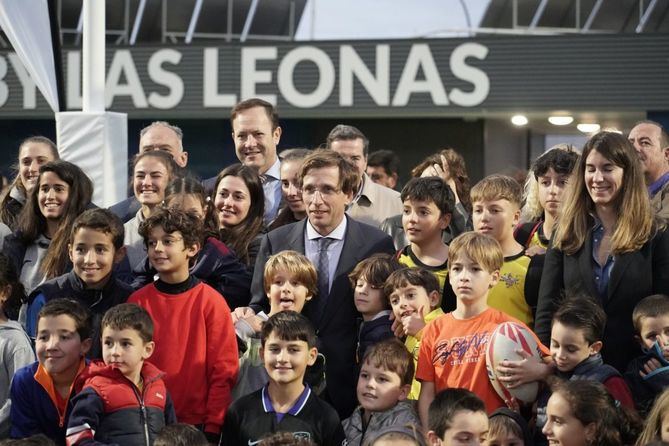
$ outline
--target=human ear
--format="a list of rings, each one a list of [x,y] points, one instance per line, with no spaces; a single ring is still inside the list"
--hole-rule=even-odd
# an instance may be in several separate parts
[[[436,290],[431,292],[428,296],[429,301],[430,305],[430,310],[434,309],[439,306],[440,295],[439,291],[436,291]]]
[[[500,275],[500,270],[495,270],[495,271],[491,273],[491,281],[489,285],[489,288],[493,288],[499,281]]]
[[[144,351],[142,356],[144,360],[150,358],[154,351],[155,347],[155,342],[151,341],[144,343]]]
[[[401,401],[406,400],[411,390],[411,384],[406,384],[401,386],[400,387],[400,392],[398,396],[398,400]]]
[[[88,352],[90,349],[92,345],[92,341],[91,337],[81,341],[81,356],[85,356]]]
[[[603,346],[603,345],[602,341],[597,341],[593,343],[592,343],[589,348],[590,348],[590,355],[594,355],[600,352]]]
[[[596,424],[597,423],[594,422],[590,423],[584,427],[585,438],[587,442],[587,444],[595,444],[596,438]]]
[[[200,243],[195,243],[187,247],[187,254],[189,258],[195,257],[199,251],[200,249]]]
[[[444,230],[449,226],[452,216],[452,214],[448,213],[446,214],[442,214],[440,218],[440,227],[443,231]]]
[[[313,347],[309,349],[308,356],[307,365],[311,366],[315,364],[318,353],[317,347]]]
[[[113,263],[116,264],[120,263],[126,255],[127,249],[125,245],[120,248],[116,250],[114,257]]]
[[[440,446],[442,443],[442,441],[433,430],[429,430],[427,434],[427,436],[429,443],[433,446]]]

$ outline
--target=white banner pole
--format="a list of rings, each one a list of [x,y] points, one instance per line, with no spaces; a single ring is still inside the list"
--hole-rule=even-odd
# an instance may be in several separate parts
[[[104,112],[105,108],[105,33],[105,0],[83,0],[83,44],[82,48],[83,70],[83,80],[82,103],[84,112]]]

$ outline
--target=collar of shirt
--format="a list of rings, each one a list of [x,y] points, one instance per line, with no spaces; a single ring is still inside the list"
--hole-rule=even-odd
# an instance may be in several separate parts
[[[272,165],[264,174],[268,179],[279,180],[280,178],[280,161],[277,156],[277,158],[275,161]]]
[[[282,413],[281,415],[289,414],[295,416],[299,414],[306,404],[311,393],[309,385],[305,384],[305,388],[293,405],[286,413]],[[268,389],[268,385],[265,385],[262,389],[262,396],[263,408],[266,413],[274,413],[278,416],[280,413],[276,411],[273,407],[269,394]]]
[[[345,235],[347,223],[347,219],[344,215],[344,217],[338,226],[332,231],[328,234],[323,235],[317,232],[308,219],[307,220],[306,230],[307,240],[316,240],[322,237],[327,237],[338,240],[343,240]]]
[[[649,195],[652,197],[659,192],[666,183],[669,182],[669,172],[668,172],[663,175],[657,180],[650,185],[648,187]]]
[[[370,180],[366,173],[363,173],[362,177],[361,178],[360,187],[351,201],[352,202],[348,205],[350,206],[358,201],[363,195],[367,198],[369,198],[363,193],[366,185]]]

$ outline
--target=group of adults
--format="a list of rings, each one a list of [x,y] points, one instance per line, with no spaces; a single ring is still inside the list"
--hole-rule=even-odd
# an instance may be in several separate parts
[[[234,310],[233,318],[242,318],[267,307],[263,283],[263,266],[269,256],[288,248],[306,255],[316,265],[324,287],[304,311],[317,330],[321,349],[327,359],[327,397],[341,415],[349,415],[355,406],[357,314],[348,275],[357,263],[375,253],[394,253],[405,243],[396,226],[403,207],[398,192],[382,184],[397,185],[397,175],[378,164],[369,170],[379,184],[368,175],[369,141],[358,128],[341,124],[332,129],[325,142],[326,148],[312,151],[292,149],[279,156],[277,149],[283,132],[274,106],[260,99],[250,99],[237,104],[231,112],[232,138],[240,165],[252,169],[262,190],[263,228],[253,235],[259,244],[249,265],[253,272],[250,303]],[[631,317],[633,306],[642,298],[655,293],[669,293],[669,239],[663,218],[669,216],[669,137],[659,124],[648,121],[634,126],[628,138],[613,132],[598,133],[586,143],[572,179],[544,266],[534,327],[543,342],[549,342],[551,316],[562,293],[575,288],[600,300],[609,318],[605,339],[604,358],[621,370],[636,352]],[[471,210],[468,199],[469,182],[462,157],[450,148],[427,159],[411,173],[415,176],[441,176],[452,187],[457,203],[449,231],[454,235],[467,229]],[[0,219],[13,229],[17,212],[24,204],[42,165],[58,156],[54,146],[47,149],[20,152],[19,173],[0,210]],[[165,122],[154,122],[140,133],[139,152],[165,151],[179,170],[187,170],[188,156],[180,129]],[[109,208],[126,222],[136,216],[142,205],[137,197],[131,197]],[[201,182],[204,188],[217,193],[224,173]],[[208,203],[214,213],[226,214],[229,205],[223,200]]]

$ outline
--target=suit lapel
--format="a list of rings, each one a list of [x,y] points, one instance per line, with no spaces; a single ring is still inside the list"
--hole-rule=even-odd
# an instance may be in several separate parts
[[[624,275],[625,271],[630,264],[632,260],[636,253],[626,253],[615,257],[615,261],[611,271],[611,274],[607,290],[607,302],[605,302],[605,306],[611,301],[611,297],[615,295],[615,291]]]
[[[291,231],[289,232],[287,242],[288,249],[290,249],[302,253],[306,253],[305,247],[305,243],[306,225],[307,220],[306,218],[296,223],[295,223]]]
[[[578,264],[583,283],[585,284],[586,292],[599,300],[599,296],[594,278],[594,271],[592,265],[592,240],[591,235],[589,232],[586,237],[585,242],[581,249],[581,253],[579,257]],[[565,284],[568,288],[570,284]]]

